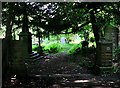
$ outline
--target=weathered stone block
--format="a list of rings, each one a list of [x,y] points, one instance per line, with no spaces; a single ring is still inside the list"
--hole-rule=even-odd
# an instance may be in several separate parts
[[[29,32],[21,32],[19,35],[19,40],[23,41],[22,42],[22,46],[24,49],[25,51],[26,49],[29,54],[32,52],[32,42],[31,33]]]
[[[111,65],[112,67],[112,42],[106,42],[108,41],[104,42],[106,41],[102,42],[99,42],[98,53],[98,58],[97,56],[98,60],[98,64],[101,66],[108,66],[106,65],[110,66]]]

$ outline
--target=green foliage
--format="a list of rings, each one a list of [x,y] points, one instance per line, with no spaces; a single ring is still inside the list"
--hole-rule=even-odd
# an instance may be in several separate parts
[[[32,51],[37,51],[38,47],[38,45],[32,45]]]
[[[47,53],[58,53],[61,49],[62,48],[60,44],[56,42],[52,42],[54,43],[45,44],[47,45],[43,46],[43,50]]]
[[[110,25],[114,25],[116,24],[116,20],[115,18],[117,14],[120,15],[117,12],[116,5],[118,4],[114,4],[100,3],[96,5],[95,3],[64,3],[66,4],[58,3],[49,3],[51,2],[45,3],[41,3],[37,2],[31,3],[20,3],[16,2],[12,3],[4,2],[6,3],[2,3],[2,10],[3,18],[2,20],[3,24],[1,25],[7,26],[6,23],[8,17],[11,16],[12,16],[11,19],[13,24],[16,25],[15,29],[21,29],[23,22],[22,24],[23,17],[23,13],[26,7],[27,7],[26,11],[29,16],[28,15],[29,20],[28,24],[31,29],[38,31],[42,28],[45,30],[44,33],[44,35],[48,36],[48,34],[52,34],[63,33],[63,31],[67,33],[67,32],[70,33],[73,31],[74,32],[78,32],[81,28],[85,30],[90,30],[91,28],[92,30],[91,25],[86,24],[82,26],[81,27],[82,23],[85,23],[90,20],[90,12],[93,10],[94,10],[95,14],[96,22],[98,25],[97,29],[101,28],[107,21],[111,19]],[[96,7],[98,8],[94,9],[92,8]],[[116,14],[115,16],[113,15]],[[118,18],[119,20],[119,15]],[[39,17],[38,15],[39,13]],[[13,27],[12,29],[14,29]],[[45,6],[47,7],[44,7]],[[45,9],[42,9],[43,8]],[[50,9],[47,9],[48,8]],[[102,9],[103,8],[105,9]],[[40,18],[42,19],[39,19]]]
[[[73,54],[77,53],[77,49],[79,49],[83,46],[82,45],[81,43],[77,44],[76,44],[71,47],[68,51],[67,53],[69,54]]]
[[[82,48],[81,51],[80,55],[81,54],[83,56],[89,56],[91,54],[95,53],[95,49],[92,47],[85,47],[87,48]]]
[[[113,55],[117,57],[118,58],[114,58],[117,60],[117,63],[114,63],[112,67],[112,71],[110,72],[115,73],[117,73],[119,69],[118,66],[119,63],[120,65],[119,55],[120,57],[120,47],[118,47],[114,50]]]
[[[80,67],[81,66],[88,67],[89,68],[94,66],[93,60],[92,62],[90,59],[91,58],[81,56],[81,58],[79,62]]]
[[[120,47],[117,47],[114,51],[114,55],[116,55],[120,54]]]
[[[113,20],[110,20],[110,25],[114,26],[113,27],[117,26],[117,22],[114,18]]]
[[[80,65],[81,66],[89,68],[93,67],[95,65],[94,60],[95,62],[95,49],[92,47],[87,47],[89,48],[85,47],[87,48],[81,48],[78,53],[78,50],[76,53],[72,53],[73,59],[71,59],[71,61],[76,63]],[[76,55],[73,55],[74,54]]]
[[[118,67],[112,66],[111,73],[117,73],[118,71]]]

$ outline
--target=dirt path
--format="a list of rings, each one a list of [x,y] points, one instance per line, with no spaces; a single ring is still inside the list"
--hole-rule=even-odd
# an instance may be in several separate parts
[[[7,85],[11,87],[5,87],[8,88],[120,88],[120,78],[119,73],[115,75],[105,75],[97,76],[90,74],[90,73],[87,69],[80,66],[72,62],[71,63],[71,58],[75,58],[70,56],[68,56],[65,52],[63,53],[52,55],[54,54],[52,54],[48,56],[53,58],[51,58],[41,59],[33,63],[29,63],[27,67],[28,67],[27,69],[28,75],[31,77],[26,80],[25,82],[26,78],[19,82],[18,80],[17,83],[13,85],[14,84]]]
[[[53,58],[44,59],[40,59],[42,60],[37,61],[32,65],[33,64],[29,65],[28,69],[29,68],[28,72],[30,73],[28,74],[44,75],[42,74],[46,75],[45,74],[47,75],[50,74],[48,75],[53,74],[79,74],[77,73],[81,74],[85,74],[89,72],[86,71],[88,70],[84,68],[79,66],[80,65],[74,64],[76,63],[71,62],[71,57],[67,55],[66,55],[65,51],[64,53],[62,53],[55,55],[53,55],[49,56]]]
[[[51,88],[63,88],[63,86],[66,87],[71,88],[69,87],[76,86],[74,87],[79,86],[78,88],[81,86],[83,86],[83,88],[85,88],[85,86],[93,88],[99,88],[97,87],[103,88],[107,87],[107,88],[111,87],[109,88],[114,88],[114,87],[118,88],[120,87],[119,84],[120,82],[119,77],[120,79],[119,75],[106,75],[96,76],[89,73],[91,72],[87,70],[87,69],[80,66],[72,62],[71,61],[72,57],[73,59],[74,57],[69,56],[65,53],[67,52],[63,52],[63,53],[51,55],[51,57],[52,57],[54,58],[42,59],[38,62],[38,61],[34,64],[36,64],[35,68],[34,66],[31,66],[33,69],[29,71],[29,74],[39,76],[37,77],[41,77],[43,74],[49,81],[44,82],[43,86],[44,85],[48,83],[53,84]],[[54,82],[50,81],[51,79],[55,81]],[[79,83],[75,83],[76,80]],[[90,82],[85,82],[86,80]],[[57,85],[54,84],[57,83]],[[62,87],[59,86],[62,85]],[[80,81],[82,80],[83,82]],[[55,86],[57,87],[52,87]]]

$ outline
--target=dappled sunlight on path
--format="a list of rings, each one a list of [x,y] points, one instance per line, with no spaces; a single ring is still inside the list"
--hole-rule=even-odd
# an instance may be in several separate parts
[[[58,88],[57,85],[60,88],[66,87],[68,88],[73,87],[77,88],[76,87],[80,88],[78,87],[85,88],[87,87],[92,88],[110,88],[108,87],[115,88],[113,87],[118,88],[119,88],[119,82],[120,84],[119,76],[110,74],[106,75],[100,75],[96,76],[92,74],[91,73],[89,70],[75,63],[71,62],[71,58],[73,58],[65,53],[67,52],[62,52],[64,53],[56,54],[52,54],[49,56],[53,58],[50,58],[42,59],[34,63],[34,65],[30,67],[28,67],[28,70],[29,76],[41,78],[46,79],[46,77],[49,81],[44,82],[44,84],[50,83],[50,88],[54,88],[55,87],[53,86],[57,86],[55,88]],[[54,81],[51,84],[50,80]]]

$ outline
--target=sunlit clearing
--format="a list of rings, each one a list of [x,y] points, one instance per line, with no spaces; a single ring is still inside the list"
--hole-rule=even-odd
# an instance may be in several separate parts
[[[73,40],[75,41],[70,42],[70,44],[78,44],[82,41],[78,40]]]

